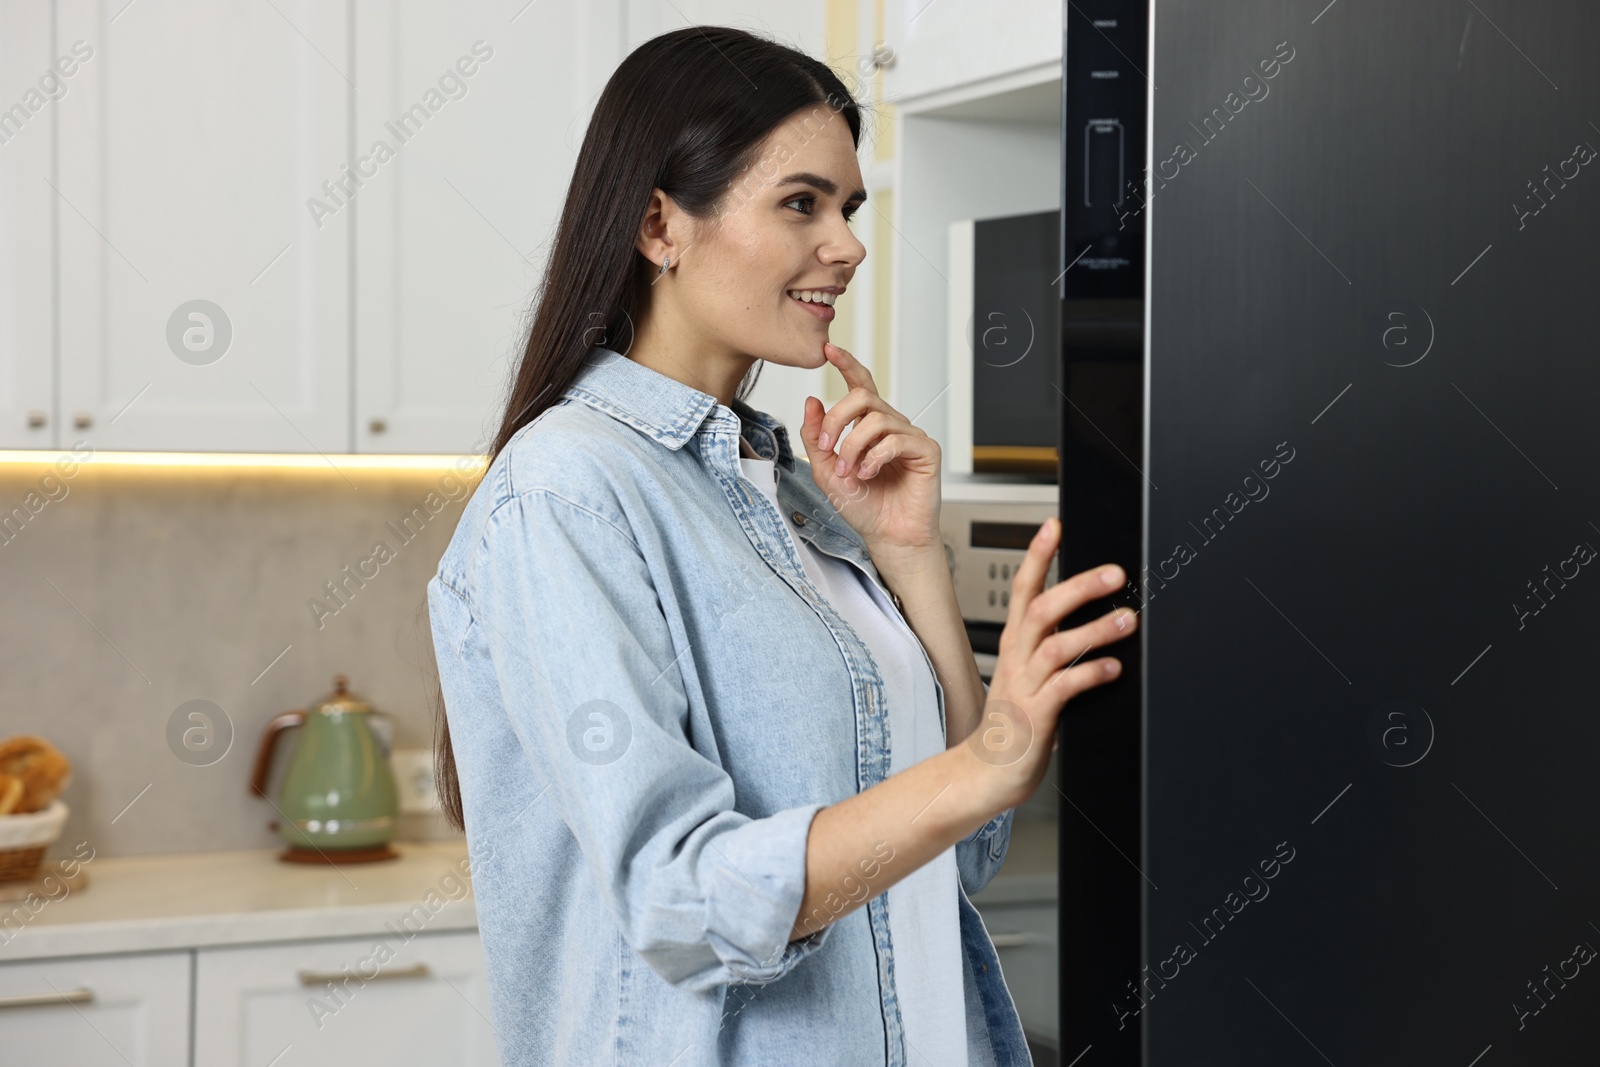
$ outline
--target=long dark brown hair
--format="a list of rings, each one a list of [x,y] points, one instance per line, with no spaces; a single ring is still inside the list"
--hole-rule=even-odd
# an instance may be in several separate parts
[[[547,264],[533,300],[534,310],[525,349],[508,394],[504,418],[488,454],[491,462],[520,429],[557,401],[596,344],[626,352],[656,269],[634,246],[652,190],[658,187],[694,219],[717,218],[738,185],[758,185],[773,176],[758,173],[769,161],[755,159],[768,134],[799,110],[815,109],[824,123],[837,111],[847,122],[854,142],[860,146],[861,107],[837,74],[822,62],[780,43],[726,26],[692,26],[666,33],[644,42],[621,62],[600,96],[581,145]],[[460,831],[466,826],[444,701],[435,666],[436,782],[445,817]],[[735,394],[746,399],[763,362],[757,360]]]

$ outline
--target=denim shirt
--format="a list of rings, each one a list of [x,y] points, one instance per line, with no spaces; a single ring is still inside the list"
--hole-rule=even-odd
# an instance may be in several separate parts
[[[461,789],[494,1028],[505,1065],[768,1064],[911,1067],[895,993],[895,960],[884,891],[803,939],[788,941],[805,890],[807,833],[815,812],[881,782],[890,766],[884,683],[864,643],[810,582],[784,528],[883,584],[860,537],[820,492],[780,422],[736,399],[731,406],[606,348],[595,348],[557,402],[517,432],[482,477],[427,588],[431,627]],[[956,845],[967,1026],[985,1055],[974,1064],[1030,1064],[1029,1051],[992,942],[969,898],[992,879],[1008,848],[1013,810],[1003,811]],[[779,510],[740,473],[740,435],[761,458],[777,459]],[[825,897],[821,919],[864,897],[869,884],[850,875]],[[896,855],[893,841],[878,842],[856,867],[869,880]],[[941,725],[946,698],[936,680]]]

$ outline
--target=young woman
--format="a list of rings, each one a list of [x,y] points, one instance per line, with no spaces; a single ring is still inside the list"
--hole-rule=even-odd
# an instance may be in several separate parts
[[[992,944],[967,896],[985,886],[1005,856],[1013,808],[1033,794],[1047,768],[1059,713],[1070,696],[1117,676],[1117,660],[1084,655],[1135,630],[1129,610],[1056,634],[1061,618],[1125,582],[1113,565],[1043,588],[1059,525],[1042,526],[1016,576],[993,683],[983,684],[962,624],[939,533],[939,446],[879,395],[869,370],[827,340],[832,308],[866,255],[850,224],[866,198],[856,157],[861,114],[842,82],[818,60],[732,28],[692,27],[649,40],[624,60],[600,97],[581,149],[492,463],[467,506],[427,593],[446,713],[438,771],[447,810],[467,832],[497,1040],[504,1064],[1027,1065],[1030,1056]],[[797,457],[783,424],[743,402],[761,360],[801,367],[835,366],[851,389],[831,410],[808,397]]]

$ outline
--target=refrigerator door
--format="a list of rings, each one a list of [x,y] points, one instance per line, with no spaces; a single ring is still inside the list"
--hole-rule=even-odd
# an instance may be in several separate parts
[[[1600,474],[1593,405],[1600,392],[1596,284],[1600,277],[1600,73],[1593,60],[1600,6],[1422,1],[1398,5],[1251,0],[1225,5],[1155,0],[1150,9],[1152,108],[1142,210],[1148,253],[1142,454],[1115,474],[1114,498],[1142,494],[1142,552],[1122,545],[1101,554],[1142,567],[1143,647],[1142,701],[1139,767],[1120,744],[1092,774],[1096,704],[1063,728],[1063,824],[1063,1063],[1091,1044],[1096,1063],[1180,1065],[1586,1063],[1600,1046],[1600,853],[1593,845],[1600,808],[1600,710],[1593,662],[1600,625]],[[1090,956],[1073,958],[1071,929],[1093,925],[1095,913],[1069,910],[1103,883],[1140,892],[1141,923],[1081,937]],[[1120,828],[1096,846],[1086,826],[1069,847],[1067,821],[1101,816]],[[1073,453],[1064,419],[1063,524],[1072,536]],[[1074,347],[1063,308],[1065,376],[1089,362]],[[1137,780],[1141,810],[1111,812]]]

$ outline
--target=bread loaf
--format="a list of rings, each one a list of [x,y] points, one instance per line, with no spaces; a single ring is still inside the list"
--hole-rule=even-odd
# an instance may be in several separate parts
[[[0,815],[10,814],[16,811],[18,805],[22,800],[24,792],[24,784],[22,779],[14,775],[0,773]]]
[[[0,814],[20,814],[43,810],[70,782],[71,766],[66,757],[45,739],[29,735],[18,735],[0,742]]]

